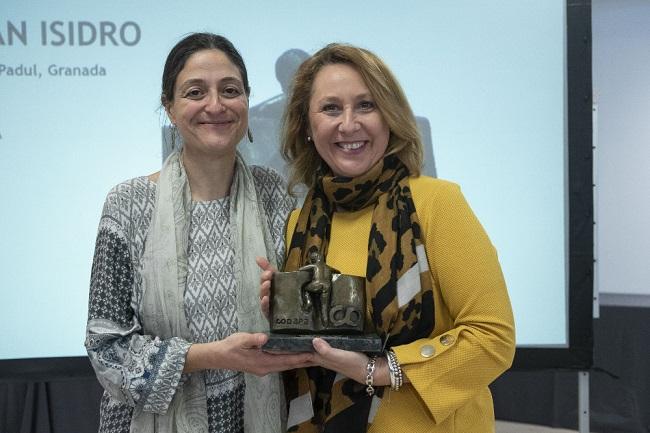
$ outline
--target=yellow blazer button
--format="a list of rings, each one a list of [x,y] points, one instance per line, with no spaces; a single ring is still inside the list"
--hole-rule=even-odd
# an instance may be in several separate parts
[[[455,337],[451,335],[445,334],[440,337],[440,343],[445,346],[447,346],[452,345],[455,341]]]
[[[430,358],[431,357],[435,354],[435,350],[434,346],[430,345],[426,345],[422,346],[420,352],[422,357],[426,358]]]

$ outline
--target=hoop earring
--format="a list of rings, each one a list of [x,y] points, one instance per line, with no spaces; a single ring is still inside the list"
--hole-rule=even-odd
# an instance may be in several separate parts
[[[250,128],[248,128],[247,131],[247,136],[250,143],[253,143],[253,137],[252,132]]]

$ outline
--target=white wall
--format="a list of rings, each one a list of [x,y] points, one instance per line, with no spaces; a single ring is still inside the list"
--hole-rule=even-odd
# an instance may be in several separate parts
[[[650,306],[650,0],[593,0],[592,9],[594,102],[598,108],[594,127],[596,151],[596,227],[597,282],[603,304]]]

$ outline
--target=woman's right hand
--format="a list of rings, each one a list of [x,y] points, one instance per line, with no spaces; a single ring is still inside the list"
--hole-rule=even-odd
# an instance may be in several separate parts
[[[268,374],[292,369],[313,366],[313,353],[276,354],[263,351],[262,347],[268,339],[268,335],[261,333],[250,333],[238,332],[222,340],[208,343],[196,343],[191,346],[186,356],[184,372],[189,373],[200,370],[213,369],[226,369],[245,372],[260,376],[264,376]]]
[[[269,318],[270,290],[273,276],[276,270],[265,257],[257,257],[256,262],[262,271],[260,278],[260,306],[263,313],[268,320]]]

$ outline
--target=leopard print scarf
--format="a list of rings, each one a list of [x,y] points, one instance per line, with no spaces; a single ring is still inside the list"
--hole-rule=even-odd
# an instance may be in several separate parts
[[[308,263],[310,251],[319,251],[327,258],[333,212],[356,211],[369,206],[373,207],[372,222],[369,235],[366,277],[366,296],[370,303],[369,307],[372,325],[388,348],[429,336],[434,326],[432,289],[420,227],[410,190],[408,169],[396,156],[390,155],[383,158],[364,175],[354,178],[327,176],[319,176],[315,186],[310,191],[301,210],[292,238],[285,267],[285,271],[293,271]],[[289,431],[305,432],[332,431],[366,432],[371,406],[378,403],[367,396],[364,385],[350,379],[336,380],[336,372],[318,367],[292,371],[285,374],[286,399],[289,404],[299,406],[298,402],[305,402],[306,393],[310,393],[314,416],[308,419],[304,414],[292,417],[296,410],[290,407]],[[384,389],[377,387],[376,396],[381,399]],[[297,424],[291,426],[291,418],[297,418]]]

